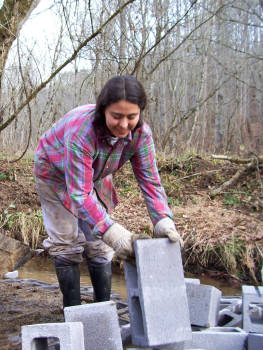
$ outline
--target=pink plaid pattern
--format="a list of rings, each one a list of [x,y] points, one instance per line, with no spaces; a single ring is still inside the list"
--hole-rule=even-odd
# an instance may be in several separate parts
[[[75,216],[87,221],[95,235],[102,235],[114,222],[107,212],[112,210],[118,202],[118,197],[112,183],[112,174],[122,167],[126,161],[130,160],[136,178],[144,196],[150,217],[154,225],[161,219],[167,217],[174,218],[167,204],[166,194],[161,184],[156,162],[154,145],[150,128],[146,123],[132,132],[124,139],[119,139],[114,143],[109,135],[102,135],[93,125],[95,105],[85,105],[76,108],[68,113],[54,124],[40,139],[35,156],[34,172],[36,176],[49,184],[67,209],[71,211]]]

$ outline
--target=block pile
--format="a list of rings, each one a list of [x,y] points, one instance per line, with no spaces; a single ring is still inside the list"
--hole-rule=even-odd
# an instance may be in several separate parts
[[[242,291],[242,297],[222,297],[221,291],[212,286],[200,284],[200,280],[184,278],[183,269],[179,244],[171,244],[167,238],[150,240],[139,240],[135,242],[136,265],[125,263],[125,276],[127,285],[128,303],[130,318],[130,325],[119,326],[116,304],[112,301],[68,307],[64,309],[65,323],[57,323],[22,326],[22,350],[50,350],[48,338],[59,340],[61,350],[120,350],[128,344],[134,347],[130,349],[160,350],[164,349],[171,350],[256,350],[263,349],[263,287],[243,286]]]

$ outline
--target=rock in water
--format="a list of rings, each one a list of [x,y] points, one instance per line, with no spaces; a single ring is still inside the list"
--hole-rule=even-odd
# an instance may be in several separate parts
[[[21,242],[17,240],[4,235],[0,233],[0,277],[3,277],[4,274],[9,271],[13,271],[17,269],[28,261],[33,255],[30,247]]]

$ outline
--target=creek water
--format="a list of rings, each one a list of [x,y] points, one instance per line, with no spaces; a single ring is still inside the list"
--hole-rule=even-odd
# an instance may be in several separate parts
[[[26,278],[30,278],[46,282],[53,283],[53,284],[57,283],[57,279],[53,263],[50,259],[37,256],[38,257],[34,257],[30,260],[22,267],[18,271],[20,279]],[[218,280],[207,277],[206,276],[194,275],[187,273],[184,277],[194,278],[198,278],[202,284],[212,285],[222,291],[223,295],[228,296],[233,295],[242,295],[241,287],[235,286],[229,282],[222,280]],[[112,279],[112,289],[122,297],[127,298],[126,288],[126,284],[125,279],[123,274],[114,273]],[[88,269],[85,263],[80,264],[81,280],[81,286],[92,286],[91,281],[88,273]]]

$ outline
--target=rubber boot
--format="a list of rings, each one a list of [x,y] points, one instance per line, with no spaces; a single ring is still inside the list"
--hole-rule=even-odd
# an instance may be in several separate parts
[[[60,289],[63,295],[63,307],[72,306],[81,304],[80,297],[80,277],[79,264],[72,264],[66,263],[55,257],[55,267]]]
[[[111,262],[110,262],[106,264],[95,264],[91,262],[91,261],[87,259],[88,267],[91,280],[93,286],[94,294],[94,302],[99,302],[108,301],[110,300],[111,292],[111,281],[112,275]]]

